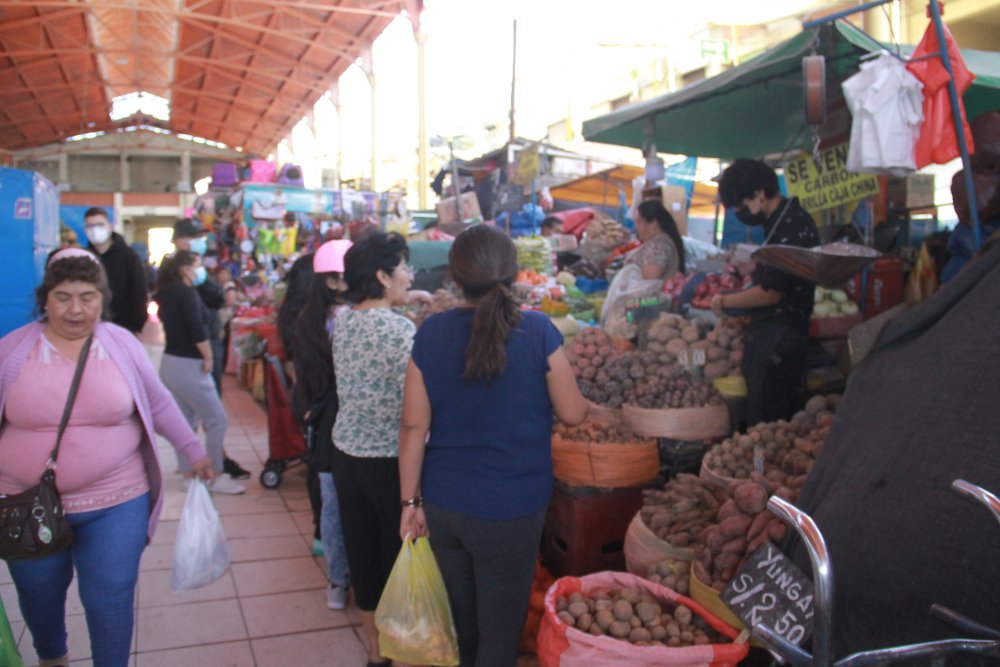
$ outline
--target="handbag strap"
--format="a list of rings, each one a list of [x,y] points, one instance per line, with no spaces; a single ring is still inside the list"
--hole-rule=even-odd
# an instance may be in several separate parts
[[[75,374],[72,381],[58,429],[56,444],[54,449],[51,454],[47,467],[54,467],[60,449],[61,441],[71,413],[88,356],[93,338],[93,333],[86,340],[80,352],[76,367]]]

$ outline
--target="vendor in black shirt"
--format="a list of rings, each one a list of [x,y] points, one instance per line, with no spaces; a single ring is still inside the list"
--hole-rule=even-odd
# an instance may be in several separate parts
[[[741,369],[747,384],[747,426],[790,418],[794,412],[796,392],[804,382],[809,324],[814,298],[814,284],[773,267],[758,265],[752,273],[753,285],[739,292],[717,295],[712,302],[712,310],[719,314],[726,310],[749,310],[751,321],[744,334],[745,350]],[[776,173],[762,161],[738,159],[722,173],[718,194],[724,206],[736,209],[736,218],[747,226],[763,226],[765,230],[765,245],[777,244],[812,247],[820,243],[814,220],[795,198],[788,199],[780,195]]]

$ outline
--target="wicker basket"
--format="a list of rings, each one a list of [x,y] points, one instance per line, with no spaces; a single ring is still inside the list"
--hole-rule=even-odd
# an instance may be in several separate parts
[[[685,441],[705,440],[730,434],[730,415],[727,406],[723,405],[694,408],[662,409],[648,409],[625,405],[622,409],[623,423],[634,433],[641,436],[670,438]]]
[[[655,441],[643,443],[592,443],[567,440],[557,435],[552,436],[552,457],[555,478],[569,485],[608,488],[620,488],[641,486],[653,480],[659,474],[659,462],[658,447]]]
[[[670,559],[681,561],[692,561],[695,557],[694,549],[675,547],[661,539],[643,522],[641,516],[637,513],[629,525],[624,539],[624,552],[627,571],[646,578],[650,568],[663,560]]]
[[[707,460],[703,459],[699,475],[701,479],[711,484],[715,487],[725,492],[729,491],[731,487],[745,480],[726,476],[720,474],[711,469],[707,464]]]

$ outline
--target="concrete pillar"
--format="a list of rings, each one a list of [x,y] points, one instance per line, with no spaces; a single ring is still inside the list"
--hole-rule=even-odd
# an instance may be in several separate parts
[[[68,185],[70,183],[69,170],[69,157],[67,153],[60,151],[58,155],[58,181],[57,185],[62,186]]]
[[[184,151],[181,153],[180,168],[180,179],[177,188],[178,192],[192,192],[193,186],[191,176],[191,155],[190,151]]]
[[[131,190],[130,182],[130,178],[128,158],[128,154],[124,151],[122,151],[119,156],[119,190],[122,192],[127,192]]]
[[[428,191],[429,187],[428,142],[426,126],[426,94],[425,55],[426,35],[416,29],[414,35],[417,47],[418,87],[418,205],[421,210],[428,210]]]
[[[343,137],[342,107],[339,96],[339,85],[335,81],[329,92],[330,99],[334,106],[337,117],[337,143],[335,187],[340,189],[342,181]]]
[[[371,175],[371,182],[370,187],[372,191],[376,191],[377,140],[376,123],[376,85],[374,68],[371,47],[370,45],[363,50],[359,63],[368,80],[370,87],[371,111],[371,165],[370,169]]]

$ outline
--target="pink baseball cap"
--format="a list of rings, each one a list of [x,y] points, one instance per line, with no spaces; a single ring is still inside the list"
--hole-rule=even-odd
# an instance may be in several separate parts
[[[344,273],[344,257],[346,253],[352,245],[352,242],[348,240],[338,239],[326,242],[315,252],[313,260],[313,268],[315,273],[329,273],[333,272]]]

